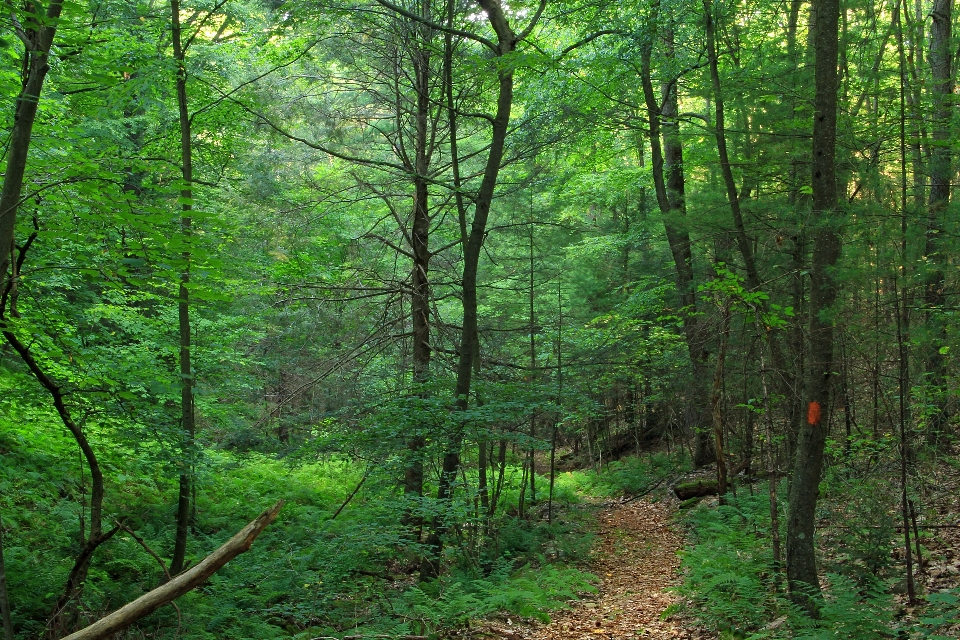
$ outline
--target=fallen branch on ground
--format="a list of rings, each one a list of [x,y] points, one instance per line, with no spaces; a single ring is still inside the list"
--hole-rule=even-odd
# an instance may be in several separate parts
[[[66,636],[63,640],[99,640],[110,636],[200,585],[233,558],[249,549],[256,538],[267,526],[275,520],[283,504],[282,500],[263,513],[215,551],[194,567],[178,575],[168,582],[160,586],[82,630]]]

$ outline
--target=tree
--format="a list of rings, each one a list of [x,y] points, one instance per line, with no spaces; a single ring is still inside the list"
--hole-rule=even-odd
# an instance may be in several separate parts
[[[5,278],[13,263],[10,257],[14,252],[14,238],[17,211],[21,204],[22,188],[33,130],[45,78],[49,69],[49,56],[63,7],[63,0],[51,0],[45,12],[38,13],[41,8],[29,2],[20,15],[13,14],[16,33],[24,46],[22,78],[22,88],[15,104],[14,124],[8,147],[6,167],[0,199],[0,271]],[[16,270],[4,286],[4,296],[16,285]]]
[[[838,49],[840,8],[837,0],[816,0],[812,6],[815,35],[815,94],[812,159],[813,221],[813,248],[810,303],[810,351],[807,417],[800,434],[790,490],[786,541],[787,575],[794,598],[813,614],[819,609],[815,597],[820,591],[816,568],[815,541],[816,506],[824,463],[824,450],[829,424],[826,413],[830,406],[834,365],[834,317],[839,287],[834,269],[841,256],[841,240],[838,228],[839,215],[836,166]]]
[[[649,29],[641,47],[641,82],[649,125],[653,181],[658,205],[662,215],[667,238],[676,272],[676,280],[687,348],[692,368],[690,401],[686,406],[687,421],[693,432],[695,441],[694,463],[701,467],[715,460],[715,449],[711,446],[707,424],[707,367],[708,353],[697,309],[692,248],[686,213],[685,185],[682,143],[679,134],[679,105],[677,89],[678,77],[667,77],[662,81],[663,105],[659,105],[655,96],[651,75],[653,45],[660,33],[656,26],[661,22],[660,3],[655,1],[648,19]],[[674,29],[668,23],[662,36],[668,57],[672,55],[674,47]]]
[[[181,408],[180,427],[183,433],[180,455],[182,468],[179,478],[178,506],[176,519],[177,527],[174,550],[170,568],[173,575],[183,570],[191,511],[192,467],[192,456],[196,434],[193,391],[194,387],[194,370],[192,365],[189,286],[190,270],[190,254],[187,250],[183,255],[184,264],[178,292],[179,371],[181,382]],[[180,19],[180,5],[178,0],[171,0],[171,29],[174,61],[176,65],[176,92],[180,130],[180,161],[182,168],[182,184],[180,192],[181,210],[180,225],[185,239],[190,235],[192,222],[190,214],[193,207],[193,171],[191,122],[187,94],[186,48],[183,43]]]
[[[944,216],[950,201],[951,181],[953,174],[951,158],[953,95],[954,89],[952,27],[952,0],[936,0],[931,11],[930,44],[929,58],[932,81],[931,91],[933,120],[929,170],[930,184],[925,238],[924,257],[928,264],[924,287],[924,302],[927,308],[927,319],[933,329],[933,344],[928,346],[925,367],[928,374],[928,384],[938,390],[944,382],[944,357],[937,343],[943,340],[944,334],[939,309],[944,305],[946,281],[943,271],[944,258],[943,249]],[[942,434],[949,418],[944,400],[938,400],[938,407],[929,424],[930,434],[935,438]]]
[[[535,14],[521,33],[514,32],[501,5],[494,0],[478,0],[478,5],[484,12],[496,36],[496,43],[483,38],[476,37],[495,56],[497,81],[495,112],[491,120],[490,143],[480,186],[473,199],[474,214],[464,244],[461,282],[463,317],[459,345],[454,396],[457,410],[463,412],[468,408],[475,357],[478,347],[477,283],[480,257],[486,235],[486,227],[494,197],[499,173],[503,159],[513,100],[513,70],[509,60],[518,43],[528,36],[535,26],[546,4],[546,0],[542,0]],[[437,500],[442,503],[450,498],[459,468],[463,438],[462,427],[456,427],[454,433],[448,434],[437,491]],[[421,566],[421,576],[428,579],[437,576],[439,571],[438,562],[447,526],[440,515],[434,522],[427,539],[428,554]],[[460,227],[466,228],[465,220]]]

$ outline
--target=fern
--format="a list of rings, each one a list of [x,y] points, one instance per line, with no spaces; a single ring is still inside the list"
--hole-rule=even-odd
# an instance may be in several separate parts
[[[596,577],[573,568],[544,564],[536,570],[528,566],[512,573],[510,563],[500,561],[487,576],[482,578],[462,579],[447,577],[434,583],[412,588],[390,601],[390,607],[395,615],[408,623],[421,634],[429,634],[445,629],[464,627],[474,620],[496,613],[509,613],[520,617],[535,618],[544,622],[549,621],[549,611],[565,607],[569,601],[576,599],[579,593],[596,590],[591,583]]]

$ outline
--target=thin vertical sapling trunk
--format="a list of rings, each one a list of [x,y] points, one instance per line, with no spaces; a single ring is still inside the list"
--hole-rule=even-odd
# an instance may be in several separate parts
[[[907,495],[907,468],[908,454],[906,432],[909,416],[908,400],[907,395],[909,388],[909,355],[907,333],[909,329],[909,308],[907,300],[907,264],[908,238],[906,154],[906,68],[902,27],[900,13],[902,0],[898,0],[891,23],[896,26],[900,78],[899,97],[899,121],[901,173],[900,178],[900,214],[901,221],[899,287],[900,294],[897,300],[897,332],[899,371],[899,410],[901,473],[901,496],[904,532],[904,544],[906,563],[906,579],[908,599],[912,605],[916,599],[910,543],[909,516],[913,506]],[[919,537],[917,540],[917,557],[920,562]]]
[[[713,380],[711,403],[715,452],[717,467],[718,493],[722,502],[727,491],[727,474],[724,441],[723,400],[724,372],[726,354],[729,337],[731,312],[728,301],[722,305],[721,314],[721,320],[720,343]]]
[[[14,640],[14,631],[11,616],[11,608],[7,588],[6,572],[4,558],[4,549],[3,526],[2,519],[0,519],[0,621],[2,625],[4,636],[4,640]]]
[[[927,323],[933,335],[927,350],[925,365],[929,383],[936,394],[945,383],[946,361],[937,344],[945,340],[945,329],[941,315],[945,299],[945,275],[942,267],[947,263],[942,255],[943,218],[949,204],[953,171],[951,162],[953,95],[954,86],[952,52],[952,0],[935,0],[931,13],[929,65],[931,73],[932,121],[932,145],[929,168],[930,184],[924,252],[924,259],[929,269],[924,278],[924,299],[927,310]],[[938,394],[933,414],[929,421],[929,435],[934,441],[946,427],[949,417],[944,400],[940,399]]]
[[[534,222],[532,216],[532,203],[531,206],[529,228],[529,328],[530,364],[530,380],[531,384],[535,383],[536,369],[535,317],[534,304],[535,300],[534,263]],[[536,437],[536,414],[532,413],[530,419],[530,432],[531,446],[529,452],[530,486],[530,500],[533,505],[536,501],[536,471],[534,442]]]
[[[553,425],[551,442],[550,463],[550,477],[548,507],[548,523],[553,524],[553,499],[555,479],[555,457],[557,445],[559,426],[563,418],[562,410],[563,386],[562,363],[562,338],[563,316],[561,283],[558,281],[557,297],[558,301],[557,359],[557,406],[560,413]]]
[[[193,451],[195,435],[195,421],[193,396],[194,378],[191,360],[191,335],[189,301],[190,253],[184,251],[182,258],[184,262],[178,293],[178,320],[181,393],[181,451],[178,501],[174,550],[170,570],[173,575],[178,574],[184,567],[191,509],[191,487],[193,480]],[[180,150],[182,171],[180,227],[185,240],[191,235],[193,190],[191,123],[188,107],[186,84],[185,48],[182,44],[179,0],[170,0],[173,52],[177,69],[176,90],[180,131]]]
[[[903,319],[907,310],[904,293],[902,287],[895,287],[897,310],[897,334],[899,369],[898,381],[899,393],[899,435],[901,500],[905,558],[906,566],[906,584],[909,603],[913,604],[916,600],[916,595],[913,572],[912,551],[910,541],[910,526],[907,478],[907,470],[909,457],[907,435],[907,397],[909,380],[908,365],[907,338],[904,334]]]
[[[760,345],[760,377],[764,398],[766,461],[768,475],[769,509],[771,520],[771,530],[773,565],[773,587],[775,591],[779,590],[782,559],[779,519],[778,488],[779,478],[776,452],[777,448],[774,438],[773,411],[773,404],[767,381],[767,375],[763,353],[763,343]],[[759,310],[755,310],[755,324],[759,332],[764,325]]]

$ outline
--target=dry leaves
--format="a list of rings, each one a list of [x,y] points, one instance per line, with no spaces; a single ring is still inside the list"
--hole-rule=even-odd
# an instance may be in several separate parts
[[[622,640],[628,638],[692,639],[703,637],[696,631],[684,626],[683,622],[673,617],[661,621],[662,613],[679,598],[665,590],[678,582],[678,552],[684,539],[670,524],[671,509],[665,503],[637,502],[611,505],[599,512],[599,550],[592,571],[600,577],[599,592],[588,601],[579,603],[571,610],[556,613],[551,624],[527,628],[523,635],[530,640],[578,640],[595,639]]]

